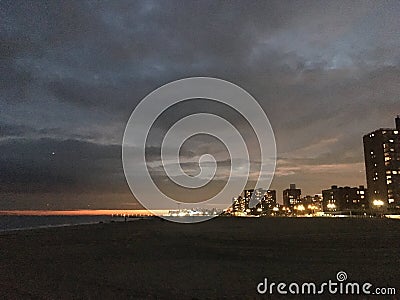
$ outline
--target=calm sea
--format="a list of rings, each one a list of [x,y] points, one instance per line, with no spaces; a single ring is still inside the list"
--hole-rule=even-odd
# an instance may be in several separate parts
[[[18,230],[27,229],[40,228],[62,226],[66,226],[82,224],[92,224],[101,222],[122,221],[125,219],[122,217],[100,216],[28,216],[6,215],[0,215],[0,231]]]

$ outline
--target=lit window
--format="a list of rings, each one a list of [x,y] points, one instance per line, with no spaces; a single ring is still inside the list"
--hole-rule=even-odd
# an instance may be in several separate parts
[[[394,134],[398,134],[398,131],[394,131]]]
[[[389,176],[386,176],[387,179],[391,179],[393,177]]]
[[[385,161],[388,161],[392,158],[389,157],[385,157]]]
[[[364,191],[360,191],[360,194],[364,194]]]
[[[393,143],[395,141],[392,139],[390,139],[389,142]]]
[[[391,184],[392,182],[392,180],[387,180],[387,184]]]
[[[395,201],[393,200],[395,199],[392,198],[388,199],[389,204],[390,203],[393,203]]]
[[[398,174],[398,172],[396,171],[392,171],[393,174]]]

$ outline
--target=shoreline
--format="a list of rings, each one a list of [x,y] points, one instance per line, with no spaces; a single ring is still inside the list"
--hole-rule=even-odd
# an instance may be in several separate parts
[[[32,226],[27,225],[25,226],[23,225],[20,227],[0,229],[0,235],[14,232],[25,231],[45,229],[52,228],[71,227],[75,226],[88,225],[105,224],[112,223],[125,222],[123,217],[112,217],[115,219],[100,220],[92,221],[84,220],[71,223],[51,224],[44,224],[30,225]],[[17,215],[7,215],[7,217],[23,217],[21,218],[27,217],[46,218],[50,216],[45,216],[39,215],[41,216],[21,215],[23,216]],[[126,222],[130,222],[137,221],[147,217],[129,217]],[[57,215],[53,215],[49,217],[71,217],[69,216]],[[97,217],[111,217],[109,216],[100,216],[94,216]],[[0,221],[2,216],[5,216],[0,214]],[[84,218],[87,216],[77,216]],[[87,217],[93,217],[92,215]]]
[[[170,222],[159,216],[152,215],[152,216],[128,216],[125,221],[123,216],[113,216],[114,219],[93,221],[86,221],[74,223],[52,224],[38,225],[6,229],[0,229],[0,235],[12,232],[44,229],[51,228],[70,227],[74,226],[103,224],[120,223],[130,222],[142,220],[158,220]],[[383,218],[368,216],[369,217],[361,216],[344,216],[346,217],[338,216],[334,217],[320,216],[315,216],[311,217],[305,216],[290,217],[280,216],[269,217],[241,216],[218,216],[214,218],[250,219],[361,219],[365,220],[370,219],[400,220],[399,215],[395,217],[391,216],[386,216]],[[72,217],[69,215],[16,215],[12,214],[8,215],[0,215],[0,219],[2,216],[23,217],[36,217],[40,218],[53,217]],[[112,217],[109,215],[78,215],[75,217]],[[189,222],[185,223],[170,221],[171,223],[177,223],[182,225],[189,224],[196,224],[210,221],[211,219],[194,223]],[[197,217],[192,216],[190,217],[169,217],[170,220],[177,218],[188,218],[192,219]]]
[[[101,224],[104,222],[83,222],[85,223],[67,224],[47,225],[43,225],[28,227],[17,228],[9,229],[0,229],[0,235],[8,233],[25,231],[38,230],[52,228],[56,228],[69,227],[85,225],[92,225]]]
[[[130,210],[108,209],[77,209],[73,210],[0,210],[0,215],[9,215],[32,216],[125,216],[157,216],[156,214],[152,213],[147,210]],[[159,213],[165,213],[165,210],[160,210]]]

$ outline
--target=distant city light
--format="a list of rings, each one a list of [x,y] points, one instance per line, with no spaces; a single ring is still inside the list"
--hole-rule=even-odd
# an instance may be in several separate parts
[[[297,208],[297,210],[302,211],[306,210],[305,209],[304,205],[298,205]]]
[[[336,207],[336,205],[332,203],[328,203],[327,206],[328,209],[335,209]]]
[[[381,200],[373,200],[373,204],[374,206],[378,206],[379,207],[384,205],[384,202]]]

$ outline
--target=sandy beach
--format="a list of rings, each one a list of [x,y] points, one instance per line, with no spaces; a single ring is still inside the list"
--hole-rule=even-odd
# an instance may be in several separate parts
[[[255,287],[266,277],[274,281],[311,281],[320,282],[336,278],[337,271],[346,271],[349,280],[360,282],[368,281],[377,286],[396,286],[398,296],[400,289],[400,222],[396,220],[379,219],[319,218],[237,218],[221,217],[201,224],[177,224],[153,218],[127,222],[52,228],[4,233],[0,235],[0,298],[12,299],[109,299],[113,298],[202,299],[224,298],[243,299],[260,297]],[[264,300],[272,297],[263,295]]]

